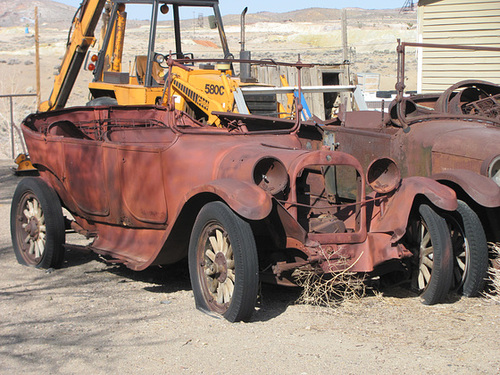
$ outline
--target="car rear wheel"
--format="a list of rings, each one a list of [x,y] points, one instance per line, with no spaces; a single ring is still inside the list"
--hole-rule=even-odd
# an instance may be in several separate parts
[[[64,258],[65,227],[61,204],[55,191],[40,178],[32,177],[21,180],[17,187],[13,197],[11,209],[11,236],[15,254],[17,259],[20,264],[42,268],[57,268],[61,266]]]
[[[477,296],[483,289],[487,275],[488,265],[488,251],[486,237],[480,220],[476,213],[464,202],[459,200],[456,212],[446,218],[450,228],[454,255],[454,275],[452,288],[462,293],[464,296],[471,297]]]
[[[212,312],[222,315],[228,320],[232,322],[249,319],[254,311],[258,290],[258,261],[255,240],[249,223],[234,213],[228,206],[221,202],[211,202],[204,206],[198,214],[190,239],[189,252],[189,267],[191,282],[197,308],[206,312]]]
[[[419,208],[417,217],[410,224],[407,235],[410,247],[415,253],[415,267],[412,281],[412,285],[420,294],[424,304],[430,305],[438,303],[444,300],[448,293],[451,285],[453,272],[453,260],[450,233],[445,220],[440,216],[428,205],[422,204]]]

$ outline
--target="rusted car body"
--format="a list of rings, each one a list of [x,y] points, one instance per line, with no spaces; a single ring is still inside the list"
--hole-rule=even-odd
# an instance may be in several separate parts
[[[181,111],[152,106],[79,107],[29,115],[21,125],[32,161],[40,173],[40,177],[22,180],[13,200],[11,226],[14,248],[20,263],[41,267],[61,265],[65,239],[61,233],[61,205],[72,214],[71,228],[94,239],[88,248],[134,270],[142,270],[151,265],[175,263],[187,256],[197,307],[224,315],[230,321],[248,319],[254,309],[259,279],[290,285],[294,283],[293,270],[304,269],[320,273],[329,273],[347,269],[372,276],[403,271],[411,275],[425,303],[437,303],[447,295],[451,281],[452,256],[449,230],[439,212],[451,212],[457,208],[455,193],[449,188],[423,176],[401,179],[396,165],[389,159],[376,160],[369,169],[367,177],[359,161],[347,153],[325,149],[309,150],[298,132],[314,130],[316,125],[277,118],[218,112],[222,128],[202,124]],[[343,175],[354,177],[353,185],[342,191],[336,188]],[[367,182],[375,190],[367,196]]]
[[[376,111],[340,112],[337,117],[324,127],[324,143],[330,147],[354,155],[365,168],[374,158],[391,157],[399,165],[403,176],[428,176],[452,188],[456,192],[464,218],[451,218],[452,232],[463,239],[457,242],[455,250],[458,263],[456,286],[463,286],[465,295],[477,295],[481,290],[488,267],[488,254],[486,238],[492,241],[500,241],[500,86],[484,81],[466,80],[453,85],[443,93],[404,96],[404,46],[424,47],[461,48],[461,46],[439,46],[416,43],[402,43],[399,47],[400,60],[398,73],[397,96],[389,108],[389,113],[384,115]]]

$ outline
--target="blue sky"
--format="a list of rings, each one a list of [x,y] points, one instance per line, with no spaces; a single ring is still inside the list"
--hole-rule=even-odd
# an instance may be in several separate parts
[[[392,9],[399,8],[404,5],[405,0],[382,0],[378,1],[362,0],[298,0],[219,0],[219,6],[222,14],[240,14],[246,5],[249,13],[254,13],[264,11],[279,12],[283,12],[314,7],[332,8],[357,7],[367,9]],[[79,0],[58,0],[59,2],[76,7],[82,2]]]

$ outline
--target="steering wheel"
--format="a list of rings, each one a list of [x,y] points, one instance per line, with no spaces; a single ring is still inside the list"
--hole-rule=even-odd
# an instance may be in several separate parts
[[[464,109],[470,103],[495,95],[500,94],[500,86],[494,84],[486,81],[476,80],[464,80],[453,85],[441,94],[436,103],[435,110],[442,113],[459,114],[467,114],[470,113]]]

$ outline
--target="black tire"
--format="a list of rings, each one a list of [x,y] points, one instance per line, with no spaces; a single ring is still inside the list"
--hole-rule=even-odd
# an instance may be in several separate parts
[[[420,294],[423,303],[427,305],[432,305],[443,301],[446,297],[451,287],[453,272],[453,257],[450,234],[448,227],[444,218],[440,216],[428,205],[422,204],[419,208],[419,216],[411,222],[407,232],[410,246],[415,255],[415,267],[412,280],[412,285]]]
[[[17,260],[21,264],[38,268],[58,268],[62,265],[64,258],[65,227],[60,200],[54,190],[39,177],[29,177],[21,180],[17,187],[13,197],[11,209],[11,236],[14,250]]]
[[[86,106],[109,106],[118,105],[117,99],[111,97],[105,96],[101,97],[95,98],[86,103]]]
[[[193,228],[190,240],[188,257],[191,282],[197,308],[208,313],[212,312],[222,315],[228,320],[232,322],[249,319],[254,311],[257,297],[259,277],[258,272],[258,261],[255,240],[249,223],[234,213],[228,206],[221,202],[212,202],[207,204],[200,210]]]
[[[464,202],[459,200],[456,212],[446,218],[450,228],[454,257],[454,274],[452,288],[467,297],[477,297],[484,287],[488,269],[488,251],[487,242],[483,227],[477,214]]]

